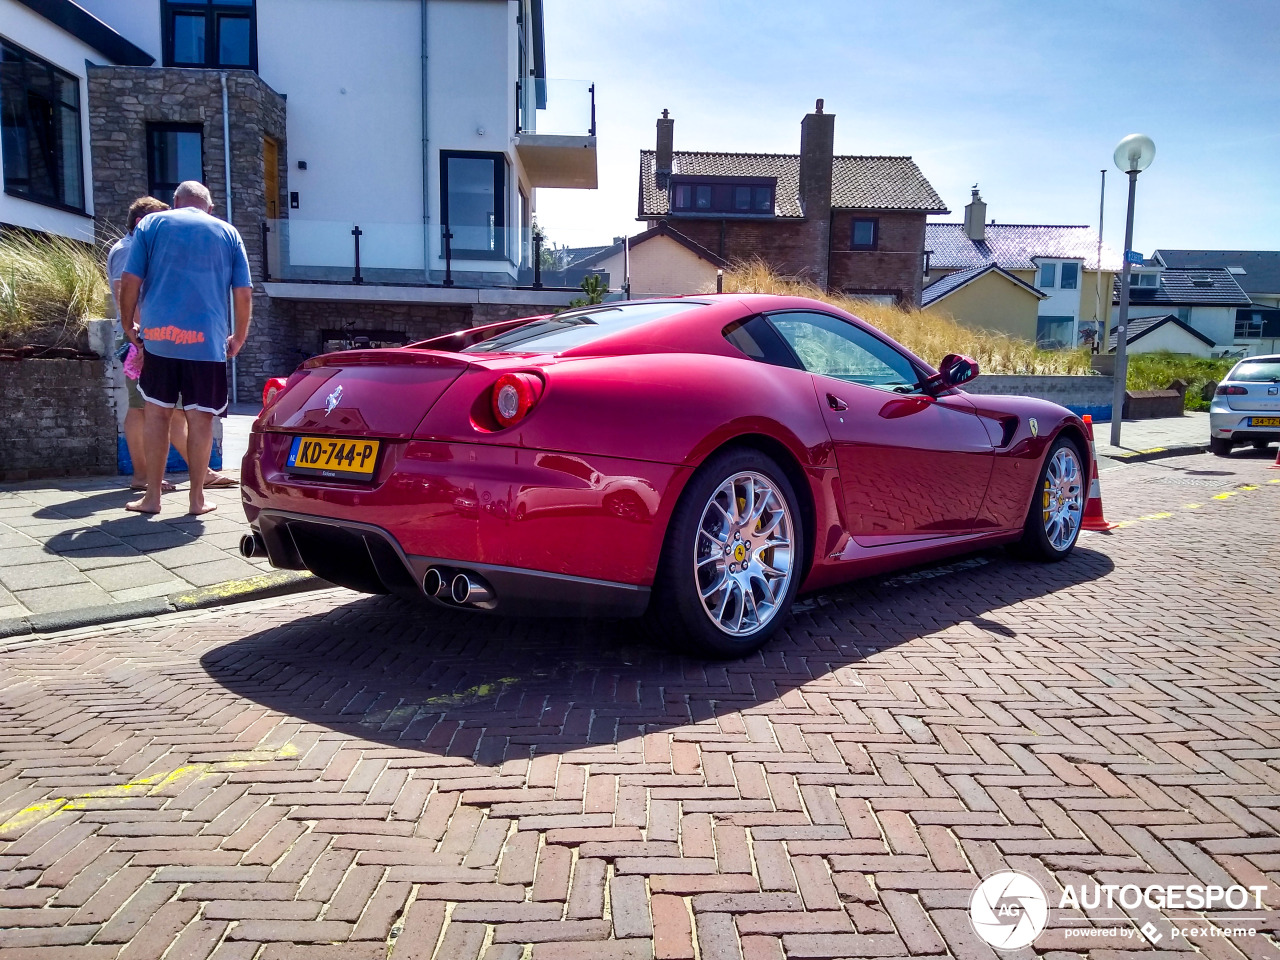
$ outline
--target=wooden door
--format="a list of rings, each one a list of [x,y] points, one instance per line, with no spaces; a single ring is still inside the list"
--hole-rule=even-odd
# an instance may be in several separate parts
[[[263,153],[264,163],[265,205],[267,219],[279,219],[278,145],[276,141],[269,137],[264,137]]]

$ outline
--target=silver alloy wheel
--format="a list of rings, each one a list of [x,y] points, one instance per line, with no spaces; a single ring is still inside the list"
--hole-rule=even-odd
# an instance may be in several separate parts
[[[719,630],[734,637],[754,633],[773,619],[789,589],[794,572],[792,517],[784,494],[772,480],[756,472],[743,472],[726,479],[710,497],[700,518],[694,552],[694,576],[704,610]]]
[[[1046,469],[1043,491],[1042,516],[1046,538],[1054,550],[1061,551],[1067,549],[1073,541],[1080,526],[1085,497],[1083,474],[1077,453],[1072,446],[1062,446],[1054,453]]]

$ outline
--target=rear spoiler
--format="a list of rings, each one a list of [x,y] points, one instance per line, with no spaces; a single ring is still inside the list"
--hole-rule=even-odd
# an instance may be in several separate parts
[[[432,349],[447,352],[457,352],[497,335],[537,321],[548,319],[551,314],[535,316],[497,322],[481,326],[469,328],[432,338],[408,344],[405,348],[416,349]]]

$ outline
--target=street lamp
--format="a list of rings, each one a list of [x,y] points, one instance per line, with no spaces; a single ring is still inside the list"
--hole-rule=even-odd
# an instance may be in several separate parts
[[[1120,443],[1127,374],[1127,325],[1129,306],[1134,208],[1137,176],[1150,165],[1155,156],[1155,145],[1149,137],[1141,134],[1131,134],[1119,142],[1114,153],[1114,161],[1117,167],[1128,175],[1129,183],[1120,301],[1116,329],[1117,344],[1114,371],[1113,405],[1110,444],[1117,447]],[[1101,262],[1097,266],[1101,272]]]

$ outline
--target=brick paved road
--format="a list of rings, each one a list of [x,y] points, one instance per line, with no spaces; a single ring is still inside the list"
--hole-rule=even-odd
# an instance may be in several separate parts
[[[1104,479],[1108,514],[1130,522],[1113,537],[1088,536],[1067,564],[1023,566],[997,553],[809,598],[766,652],[742,663],[709,665],[653,650],[611,624],[523,623],[443,617],[387,600],[336,592],[118,627],[12,647],[0,656],[0,952],[9,958],[442,958],[734,958],[997,955],[974,935],[966,906],[977,878],[1010,866],[1035,876],[1056,905],[1063,884],[1181,882],[1270,886],[1253,935],[1186,942],[1154,908],[1055,910],[1034,951],[1058,957],[1186,954],[1274,957],[1280,868],[1280,563],[1280,475],[1247,453],[1228,461],[1200,456],[1110,470]],[[1138,939],[1081,941],[1067,931],[1147,923],[1163,933],[1160,951]]]

